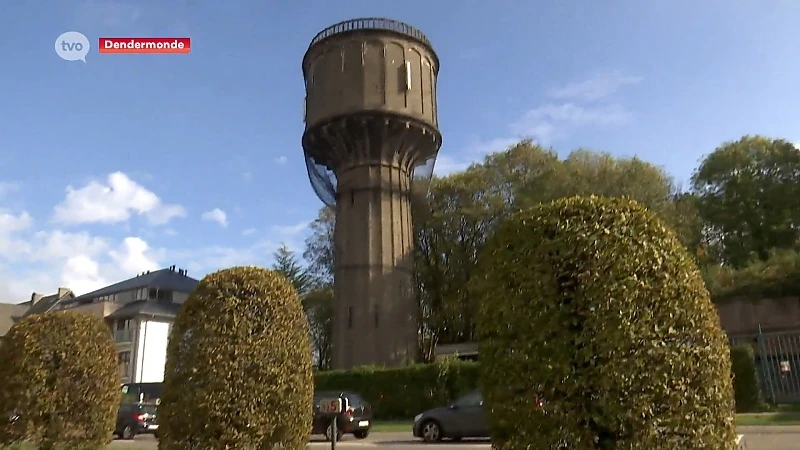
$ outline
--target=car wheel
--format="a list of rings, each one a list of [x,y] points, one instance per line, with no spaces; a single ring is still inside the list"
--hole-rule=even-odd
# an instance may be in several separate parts
[[[422,424],[421,429],[421,434],[424,442],[429,443],[439,442],[442,440],[443,436],[442,430],[440,425],[437,421],[433,420],[429,420]]]
[[[353,433],[355,438],[358,439],[366,439],[369,435],[369,430],[364,430],[360,431],[356,431]]]
[[[130,425],[126,425],[125,427],[120,434],[121,439],[128,440],[134,439],[135,435],[133,429]]]
[[[331,422],[327,427],[325,431],[325,436],[328,441],[332,441],[333,426]],[[343,436],[343,432],[337,428],[336,439],[337,442],[341,440]]]

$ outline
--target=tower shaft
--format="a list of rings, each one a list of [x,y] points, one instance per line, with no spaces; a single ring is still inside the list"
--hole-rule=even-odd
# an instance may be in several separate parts
[[[411,183],[410,173],[401,165],[385,161],[359,165],[339,172],[336,209],[335,250],[335,290],[333,330],[333,368],[341,369],[370,364],[389,366],[401,366],[413,362],[417,351],[417,330],[416,303],[413,299],[413,238],[410,203]]]

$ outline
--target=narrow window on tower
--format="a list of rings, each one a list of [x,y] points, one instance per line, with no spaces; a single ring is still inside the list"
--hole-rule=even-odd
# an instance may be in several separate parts
[[[354,191],[351,191],[351,205],[355,204],[354,203]]]
[[[377,328],[379,325],[379,309],[378,305],[375,305],[374,308],[374,326]]]
[[[348,307],[348,329],[352,329],[353,323],[353,309],[350,305],[350,307]]]

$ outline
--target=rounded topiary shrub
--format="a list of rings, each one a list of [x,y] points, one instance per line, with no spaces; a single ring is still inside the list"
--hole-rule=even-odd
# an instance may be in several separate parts
[[[672,232],[656,216],[631,200],[594,197],[561,200],[521,212],[504,221],[481,254],[478,271],[471,287],[479,312],[481,384],[494,444],[500,449],[637,449],[726,450],[735,448],[733,397],[727,340],[699,272]]]
[[[739,344],[730,349],[734,386],[736,411],[741,413],[756,412],[763,410],[765,406],[758,379],[757,370],[753,348],[747,344]]]
[[[312,414],[313,382],[311,351],[308,327],[299,298],[291,283],[277,272],[255,267],[233,267],[205,276],[184,304],[175,321],[168,345],[163,392],[159,407],[160,449],[230,449],[243,450],[281,447],[288,450],[305,449],[310,431]]]
[[[120,382],[115,345],[110,329],[99,317],[76,312],[55,312],[25,317],[12,326],[0,348],[0,446],[26,442],[39,448],[58,449],[103,449],[111,440],[120,399]],[[7,420],[11,414],[17,414],[20,418],[13,422]]]

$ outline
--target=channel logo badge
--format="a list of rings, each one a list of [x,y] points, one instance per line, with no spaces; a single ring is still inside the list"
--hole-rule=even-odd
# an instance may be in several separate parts
[[[86,56],[89,52],[91,47],[89,41],[86,36],[81,33],[74,31],[69,31],[59,35],[55,42],[55,51],[59,57],[67,61],[79,61],[86,62]]]

